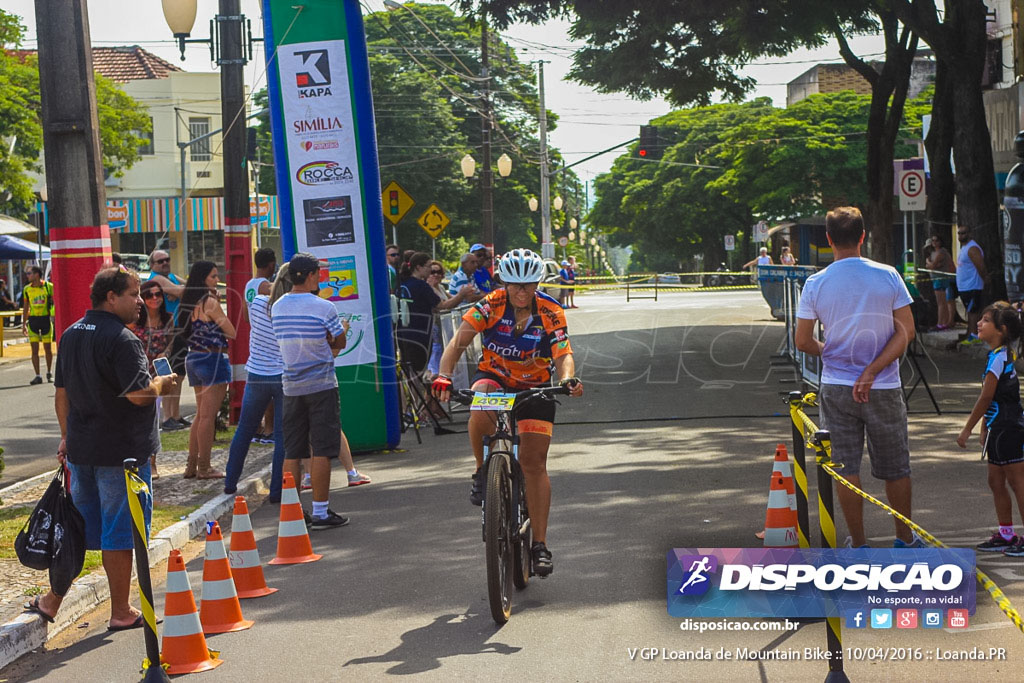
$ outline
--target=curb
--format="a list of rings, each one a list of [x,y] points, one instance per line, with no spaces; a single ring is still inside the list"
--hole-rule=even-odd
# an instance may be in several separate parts
[[[54,478],[56,467],[52,471],[46,472],[21,481],[6,487],[0,490],[0,502],[6,497],[17,494],[23,490],[37,485],[45,480]]]
[[[75,581],[62,603],[54,624],[48,624],[35,614],[25,613],[0,626],[0,670],[23,655],[43,645],[49,640],[71,626],[80,618],[109,598],[109,587],[104,574],[92,573]],[[167,559],[172,549],[180,549],[191,539],[204,532],[206,523],[215,520],[233,509],[235,495],[260,496],[262,501],[267,494],[271,468],[270,463],[239,484],[236,494],[219,494],[182,520],[162,530],[151,538],[149,546],[150,569]],[[9,488],[25,484],[21,482]],[[259,506],[250,506],[251,511]]]

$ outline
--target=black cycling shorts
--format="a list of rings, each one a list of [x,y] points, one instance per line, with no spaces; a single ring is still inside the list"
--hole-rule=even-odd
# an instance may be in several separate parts
[[[985,448],[989,463],[993,465],[1002,466],[1024,462],[1024,430],[1017,428],[997,428],[990,429]]]
[[[51,318],[48,316],[28,316],[26,323],[26,327],[38,336],[44,337],[51,334]]]
[[[555,400],[547,400],[543,398],[535,398],[521,404],[516,404],[513,408],[513,412],[517,420],[537,420],[551,423],[555,423],[556,405]],[[495,383],[506,393],[515,393],[521,389],[511,389],[504,383],[504,379],[493,373],[477,370],[472,379],[471,386],[482,380]]]

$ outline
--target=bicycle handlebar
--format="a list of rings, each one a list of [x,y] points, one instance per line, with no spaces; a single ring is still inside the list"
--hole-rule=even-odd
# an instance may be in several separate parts
[[[571,393],[569,386],[557,386],[555,387],[539,387],[529,389],[515,393],[516,399],[516,403],[539,396],[544,396],[547,398],[557,395],[570,395]],[[463,389],[451,391],[451,400],[455,401],[463,405],[469,406],[477,392]]]

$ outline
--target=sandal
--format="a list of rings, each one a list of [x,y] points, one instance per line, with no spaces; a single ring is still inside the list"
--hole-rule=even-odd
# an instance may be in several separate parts
[[[211,469],[204,472],[200,472],[195,475],[197,479],[203,480],[220,479],[225,478],[225,474],[216,470]]]
[[[39,604],[40,596],[36,596],[33,600],[25,604],[24,610],[41,616],[47,623],[54,623],[54,617],[43,611]]]

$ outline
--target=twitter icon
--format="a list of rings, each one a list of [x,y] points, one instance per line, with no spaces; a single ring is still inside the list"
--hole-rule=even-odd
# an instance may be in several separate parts
[[[871,627],[877,629],[892,629],[892,611],[889,609],[871,609]]]

